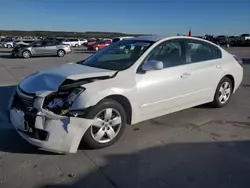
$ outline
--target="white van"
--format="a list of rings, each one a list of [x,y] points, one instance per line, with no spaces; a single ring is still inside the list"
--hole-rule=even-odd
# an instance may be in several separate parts
[[[81,46],[81,41],[78,39],[72,38],[68,38],[70,39],[66,39],[61,43],[66,44],[67,44],[74,47],[78,47]]]

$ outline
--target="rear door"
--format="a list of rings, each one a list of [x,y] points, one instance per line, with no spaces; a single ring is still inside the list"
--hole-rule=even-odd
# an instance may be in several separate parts
[[[213,99],[216,88],[223,74],[222,69],[223,63],[221,51],[216,46],[206,42],[199,40],[192,39],[188,39],[186,42],[186,49],[187,47],[186,53],[187,71],[184,73],[187,73],[187,85],[189,85],[186,92],[190,95],[189,99],[191,103],[196,104],[194,103],[200,104],[212,101]]]
[[[57,53],[57,41],[45,41],[45,55],[56,55]]]
[[[148,119],[163,115],[167,113],[176,111],[184,108],[189,105],[189,96],[188,94],[191,83],[188,84],[187,77],[182,76],[187,72],[188,68],[186,64],[185,41],[181,39],[175,40],[175,39],[164,42],[157,46],[152,51],[143,63],[150,61],[159,61],[163,62],[164,66],[163,70],[154,70],[145,72],[141,72],[139,66],[138,71],[136,76],[137,88],[137,92],[138,96],[137,100],[139,104],[140,108],[139,112],[142,119]]]

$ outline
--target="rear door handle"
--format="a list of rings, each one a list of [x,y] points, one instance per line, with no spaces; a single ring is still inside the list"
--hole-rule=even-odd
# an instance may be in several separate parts
[[[217,65],[216,68],[220,69],[223,68],[219,65]]]
[[[186,78],[190,76],[192,74],[188,73],[185,73],[181,75],[181,78],[185,79]]]

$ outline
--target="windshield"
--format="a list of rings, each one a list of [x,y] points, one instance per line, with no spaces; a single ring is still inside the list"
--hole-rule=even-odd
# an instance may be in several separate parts
[[[133,65],[138,58],[154,43],[152,41],[148,41],[128,40],[123,40],[118,42],[107,47],[93,55],[84,61],[80,62],[78,62],[78,64],[82,64],[88,66],[105,69],[114,70],[124,70],[128,68]]]

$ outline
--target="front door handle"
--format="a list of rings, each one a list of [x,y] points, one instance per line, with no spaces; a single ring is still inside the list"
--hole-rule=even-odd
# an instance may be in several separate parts
[[[185,79],[186,78],[190,76],[192,74],[188,73],[185,73],[181,75],[181,78]]]
[[[220,69],[223,68],[219,65],[217,65],[216,68]]]

